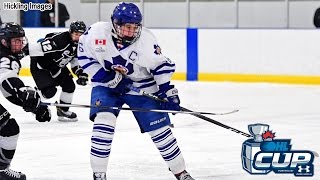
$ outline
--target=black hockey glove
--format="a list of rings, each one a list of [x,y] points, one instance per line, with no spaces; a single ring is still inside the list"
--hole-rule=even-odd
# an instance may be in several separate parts
[[[22,105],[23,109],[27,112],[33,112],[39,107],[40,101],[40,97],[38,93],[33,88],[29,87],[23,87],[19,89],[21,90],[20,91],[19,96],[22,101]]]
[[[76,81],[77,84],[83,86],[87,85],[88,78],[88,74],[81,72],[83,73],[78,73],[77,75],[78,79]]]
[[[33,112],[36,116],[36,120],[40,122],[47,122],[45,121],[49,122],[51,119],[51,113],[49,108],[47,107],[49,106],[45,106],[41,105]]]
[[[160,89],[156,94],[158,97],[164,99],[168,101],[166,102],[161,102],[161,108],[165,110],[171,110],[180,111],[181,107],[180,106],[180,100],[178,95],[178,91],[175,87],[174,89],[174,85],[169,85],[169,83],[165,83],[167,84],[160,85],[159,88]]]

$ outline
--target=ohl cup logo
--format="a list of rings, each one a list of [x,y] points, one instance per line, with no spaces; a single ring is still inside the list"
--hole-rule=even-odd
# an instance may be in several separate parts
[[[291,147],[292,147],[290,143],[291,139],[274,139],[275,135],[276,134],[269,130],[269,125],[263,124],[253,124],[248,126],[249,131],[253,138],[245,141],[242,146],[242,151],[241,156],[243,169],[249,173],[254,175],[257,174],[267,174],[272,171],[278,174],[288,174],[292,173],[296,176],[314,176],[314,167],[313,165],[314,155],[311,151],[305,150],[292,150]]]

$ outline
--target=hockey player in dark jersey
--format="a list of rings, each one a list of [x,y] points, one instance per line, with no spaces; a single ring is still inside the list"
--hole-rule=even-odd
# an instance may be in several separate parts
[[[71,104],[73,98],[73,94],[75,90],[75,85],[72,74],[66,66],[70,62],[72,71],[78,78],[76,82],[79,85],[86,85],[88,80],[88,76],[79,65],[77,57],[77,47],[79,38],[86,30],[86,25],[81,21],[72,21],[69,31],[57,33],[50,33],[46,35],[44,39],[39,40],[39,46],[30,50],[31,62],[31,72],[37,86],[44,98],[49,99],[53,97],[56,94],[57,90],[56,86],[60,86],[62,89],[60,96],[60,103],[67,104]],[[69,111],[69,107],[59,107],[57,110],[58,121],[68,122],[77,121],[77,115],[73,112]]]
[[[0,27],[0,89],[4,96],[11,102],[17,105],[22,106],[25,111],[36,113],[36,119],[41,122],[50,121],[50,112],[46,106],[40,106],[40,97],[36,90],[30,87],[24,85],[24,84],[18,76],[19,71],[21,67],[20,59],[24,57],[23,48],[24,50],[27,44],[24,31],[21,26],[15,23],[3,23]],[[20,130],[16,120],[10,117],[10,113],[0,104],[0,180],[26,180],[26,177],[23,173],[12,170],[9,167],[14,155]]]

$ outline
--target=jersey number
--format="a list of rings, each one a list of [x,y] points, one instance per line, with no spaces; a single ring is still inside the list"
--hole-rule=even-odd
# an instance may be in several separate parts
[[[52,50],[52,47],[49,40],[42,42],[42,47],[44,52],[51,50]]]
[[[2,58],[0,61],[0,68],[5,68],[10,69],[10,59],[6,58]]]
[[[0,68],[3,68],[15,70],[19,70],[19,68],[20,68],[18,63],[16,61],[12,61],[11,63],[10,59],[6,58],[2,58],[0,61]]]

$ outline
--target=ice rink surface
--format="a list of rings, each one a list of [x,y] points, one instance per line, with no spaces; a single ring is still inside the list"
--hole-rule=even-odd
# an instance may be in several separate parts
[[[222,82],[218,83],[208,82],[193,82],[175,81],[176,86],[179,90],[181,105],[195,111],[222,112],[239,109],[237,113],[221,116],[209,116],[212,118],[237,129],[248,132],[247,125],[255,123],[265,123],[270,125],[270,130],[276,133],[276,138],[291,139],[292,149],[299,150],[311,150],[320,152],[320,86],[285,85],[258,83],[236,83]],[[12,169],[24,172],[29,180],[88,180],[92,179],[89,157],[90,151],[90,142],[92,123],[88,118],[89,109],[81,108],[70,108],[78,114],[79,121],[75,123],[66,123],[58,122],[55,108],[51,106],[52,120],[48,123],[39,123],[31,113],[26,113],[21,108],[9,103],[2,95],[0,101],[10,112],[19,123],[21,132],[15,157],[12,163]],[[170,117],[175,126],[173,130],[186,161],[187,169],[196,180],[259,180],[320,179],[320,165],[319,158],[314,159],[315,175],[311,178],[297,178],[292,174],[276,174],[272,172],[267,175],[250,175],[242,169],[240,156],[242,144],[246,139],[245,137],[190,115],[179,114]],[[118,119],[115,136],[113,142],[107,175],[109,180],[171,180],[175,179],[168,169],[151,140],[148,134],[141,134],[132,113],[128,111],[122,111]],[[89,104],[90,96],[90,87],[77,86],[73,103],[78,104]],[[29,77],[22,77],[26,85],[34,86],[33,80]],[[54,102],[60,98],[58,93],[50,102]]]

